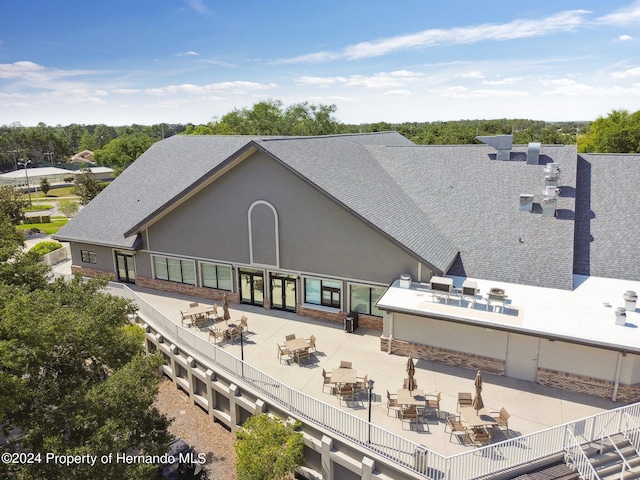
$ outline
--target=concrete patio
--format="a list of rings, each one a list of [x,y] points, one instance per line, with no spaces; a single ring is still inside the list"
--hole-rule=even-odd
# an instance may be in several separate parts
[[[428,416],[425,423],[419,423],[410,431],[408,422],[403,422],[392,412],[387,416],[386,391],[394,393],[401,387],[406,374],[406,358],[380,352],[380,332],[361,328],[352,334],[345,333],[341,325],[299,316],[294,313],[263,309],[255,306],[230,304],[231,323],[244,315],[248,318],[249,330],[243,341],[244,359],[266,373],[296,389],[366,420],[369,406],[366,390],[356,401],[343,402],[323,388],[322,368],[329,372],[339,366],[341,360],[351,361],[359,377],[366,375],[375,381],[372,409],[372,423],[421,444],[434,451],[447,456],[470,450],[473,447],[463,445],[445,431],[445,420],[447,413],[456,414],[457,392],[474,392],[475,371],[417,359],[415,376],[419,387],[428,394],[442,392],[441,413]],[[509,420],[510,436],[527,434],[575,420],[622,405],[608,400],[546,387],[535,383],[483,373],[483,397],[486,408],[497,411],[504,406],[511,415]],[[177,324],[181,326],[181,310],[185,310],[189,303],[195,301],[211,305],[209,300],[150,290],[131,285],[131,289]],[[317,339],[317,352],[307,363],[279,362],[277,354],[277,344],[283,345],[287,334],[308,338],[313,334]],[[240,358],[241,348],[239,343],[223,342],[218,346]],[[207,341],[208,337],[207,326],[189,328]],[[506,431],[502,430],[493,439],[494,444],[506,438]],[[221,302],[217,302],[219,307],[218,314],[222,315]]]

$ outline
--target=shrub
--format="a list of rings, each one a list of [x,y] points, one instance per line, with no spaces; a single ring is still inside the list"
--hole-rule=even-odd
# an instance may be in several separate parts
[[[53,251],[60,249],[63,246],[59,242],[53,241],[45,241],[37,244],[33,246],[30,250],[35,252],[42,256]]]

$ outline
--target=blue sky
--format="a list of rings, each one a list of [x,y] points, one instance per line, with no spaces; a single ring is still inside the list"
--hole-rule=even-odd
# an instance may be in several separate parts
[[[549,121],[594,119],[616,109],[640,110],[640,0],[576,0],[523,2],[505,1],[401,1],[355,0],[293,1],[135,0],[85,1],[5,0],[0,31],[0,124],[105,124],[206,123],[236,108],[250,107],[259,100],[280,99],[287,105],[303,101],[337,105],[337,119],[346,123],[422,121],[504,118],[529,118]]]

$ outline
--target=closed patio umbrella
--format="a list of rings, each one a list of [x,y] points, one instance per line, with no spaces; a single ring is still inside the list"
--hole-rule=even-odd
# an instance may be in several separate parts
[[[223,296],[223,317],[225,321],[225,322],[229,320],[231,318],[229,312],[229,306],[226,292]]]
[[[406,388],[410,391],[412,391],[416,388],[414,376],[415,372],[415,366],[412,357],[409,357],[409,360],[407,361],[407,365],[406,369],[408,377],[406,382],[407,384]]]
[[[474,380],[475,388],[475,395],[472,401],[472,407],[478,411],[484,407],[483,399],[481,395],[482,389],[482,379],[480,370],[479,369]]]

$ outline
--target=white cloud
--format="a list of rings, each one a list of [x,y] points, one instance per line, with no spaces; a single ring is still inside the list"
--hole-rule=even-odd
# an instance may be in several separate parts
[[[629,41],[633,39],[634,38],[629,35],[621,35],[617,37],[617,41],[622,42]]]
[[[382,94],[385,96],[394,96],[398,97],[403,96],[408,96],[412,93],[408,90],[391,90],[384,93]]]
[[[458,98],[501,98],[524,97],[530,96],[530,93],[525,91],[516,91],[500,89],[501,90],[485,89],[471,89],[461,86],[452,86],[435,92],[441,97]]]
[[[522,81],[522,77],[509,77],[511,78],[506,78],[498,80],[486,80],[482,82],[483,84],[488,85],[512,85],[518,83]]]
[[[397,51],[441,45],[466,44],[489,40],[499,41],[540,36],[566,31],[571,31],[586,23],[585,17],[589,12],[585,10],[569,10],[540,19],[518,19],[502,24],[486,24],[474,26],[445,29],[429,29],[417,33],[401,35],[377,40],[362,42],[354,45],[348,46],[340,52],[324,52],[301,55],[294,58],[279,60],[278,63],[301,63],[324,62],[341,58],[351,60],[383,56]]]
[[[610,14],[602,16],[596,19],[595,23],[599,24],[616,25],[627,25],[640,22],[640,0],[636,0],[634,3],[626,7],[620,9]]]
[[[194,10],[199,13],[209,13],[209,10],[202,0],[185,0],[186,3]]]
[[[636,68],[631,68],[624,71],[610,73],[613,78],[626,78],[631,77],[640,76],[640,67],[634,67]]]
[[[485,76],[482,72],[478,71],[470,71],[472,72],[467,72],[460,75],[463,78],[474,78],[478,79],[485,78]]]
[[[185,52],[180,52],[175,56],[197,56],[201,55],[197,52],[193,51],[187,51]]]
[[[297,78],[297,83],[305,85],[313,85],[321,87],[326,87],[334,85],[342,85],[348,87],[361,87],[375,89],[399,87],[415,82],[423,77],[422,73],[405,70],[399,70],[390,72],[381,72],[370,76],[354,75],[347,77],[338,76],[334,77],[323,77],[305,76]]]
[[[579,83],[570,79],[558,79],[542,82],[546,88],[543,94],[546,96],[556,95],[560,96],[577,97],[579,96],[584,97],[588,96],[593,97],[607,97],[628,95],[633,94],[637,95],[639,93],[636,88],[627,88],[619,86],[608,86],[604,87]]]
[[[184,84],[138,90],[136,93],[144,93],[150,95],[164,96],[167,95],[181,94],[200,95],[215,92],[222,92],[230,94],[239,94],[257,91],[271,90],[277,86],[274,83],[266,84],[242,81],[236,81],[232,82],[223,82],[205,85]],[[120,90],[119,93],[125,93],[125,90]]]

